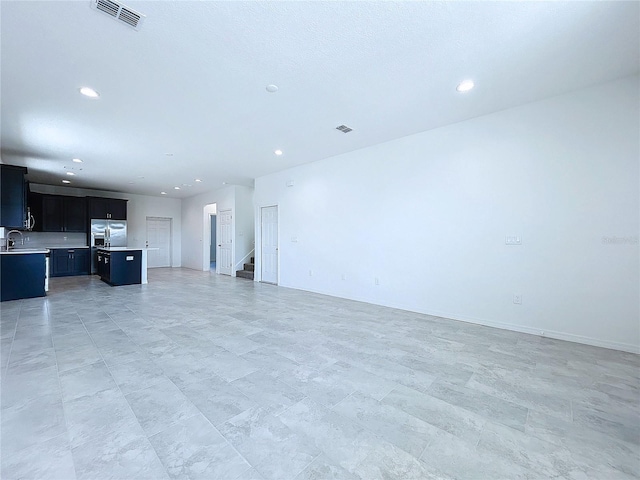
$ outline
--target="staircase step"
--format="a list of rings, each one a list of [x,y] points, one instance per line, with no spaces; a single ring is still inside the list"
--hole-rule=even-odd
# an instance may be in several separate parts
[[[255,271],[255,265],[252,263],[248,263],[250,264],[245,263],[244,266],[244,270],[247,271],[251,271],[251,272]]]
[[[236,277],[248,279],[253,280],[254,278],[254,272],[252,271],[242,270],[238,270],[236,273]]]

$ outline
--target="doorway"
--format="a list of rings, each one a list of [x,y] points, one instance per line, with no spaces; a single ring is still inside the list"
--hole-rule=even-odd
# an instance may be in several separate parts
[[[233,257],[232,252],[232,210],[228,210],[221,210],[218,215],[217,222],[219,226],[218,249],[216,257],[216,262],[219,274],[232,275],[232,261]]]
[[[146,247],[150,249],[147,253],[147,268],[171,267],[171,245],[172,219],[159,217],[146,217]]]
[[[267,283],[278,284],[278,206],[261,207],[261,281]]]
[[[217,218],[215,214],[211,214],[210,217],[210,271],[216,271],[216,261],[217,239],[216,231],[217,227]]]
[[[204,205],[202,217],[202,239],[201,243],[202,253],[202,271],[208,271],[212,273],[217,273],[215,266],[212,270],[211,262],[215,262],[218,256],[216,239],[219,235],[215,226],[213,228],[211,223],[217,214],[217,204],[214,203]]]

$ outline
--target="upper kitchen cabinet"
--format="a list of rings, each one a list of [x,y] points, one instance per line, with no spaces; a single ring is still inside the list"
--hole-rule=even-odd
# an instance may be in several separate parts
[[[21,229],[25,228],[26,210],[26,185],[24,176],[27,174],[27,168],[2,164],[0,167],[0,226],[8,228],[14,228]]]
[[[36,230],[40,230],[46,232],[72,232],[85,233],[87,229],[86,200],[84,197],[79,197],[52,195],[41,195],[42,202],[40,228],[38,228],[38,220],[36,217]]]
[[[87,202],[86,198],[80,197],[64,197],[63,210],[63,216],[65,231],[68,232],[80,232],[85,233],[87,230]]]
[[[36,230],[47,232],[60,232],[64,231],[63,226],[63,203],[62,196],[52,195],[40,195],[42,205],[41,209],[42,215],[41,219],[36,219],[36,225],[38,224],[38,220],[40,220],[40,227]]]
[[[126,220],[127,216],[127,200],[96,197],[87,197],[88,203],[89,219],[103,219]]]
[[[32,227],[33,231],[39,232],[43,231],[42,226],[42,221],[43,217],[42,212],[43,202],[42,198],[43,194],[37,192],[29,191],[27,198],[27,205],[33,219],[34,223]]]

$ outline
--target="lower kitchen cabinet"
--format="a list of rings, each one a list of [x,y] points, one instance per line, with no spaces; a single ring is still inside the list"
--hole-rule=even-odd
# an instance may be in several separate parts
[[[0,276],[3,280],[0,284],[0,301],[4,301],[45,296],[45,280],[46,262],[44,253],[33,253],[29,254],[6,254],[0,255]]]
[[[96,254],[96,271],[97,275],[101,277],[102,280],[108,281],[109,277],[110,277],[110,273],[107,269],[111,266],[109,264],[109,260],[107,257],[107,253],[99,249]]]
[[[113,286],[140,284],[142,283],[142,250],[112,251],[97,250],[97,273],[103,281]]]
[[[91,266],[90,255],[90,249],[86,248],[77,249],[50,249],[50,277],[55,277],[79,275],[89,275]]]

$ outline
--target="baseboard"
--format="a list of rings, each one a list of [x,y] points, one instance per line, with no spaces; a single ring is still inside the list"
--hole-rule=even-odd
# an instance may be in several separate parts
[[[333,297],[377,305],[389,308],[393,308],[446,319],[522,333],[593,346],[636,354],[640,354],[640,345],[636,345],[628,343],[610,341],[574,334],[559,331],[549,330],[514,324],[490,321],[483,319],[436,311],[423,311],[403,305],[379,303],[373,302],[366,298],[346,297],[321,291],[293,286],[281,285],[285,287]]]
[[[552,330],[543,330],[536,328],[521,325],[498,322],[494,322],[476,318],[463,316],[441,312],[434,312],[428,313],[422,312],[418,312],[447,319],[485,326],[528,334],[576,343],[616,350],[636,354],[640,354],[640,345],[604,340],[570,333]]]

